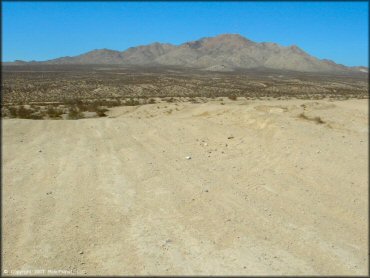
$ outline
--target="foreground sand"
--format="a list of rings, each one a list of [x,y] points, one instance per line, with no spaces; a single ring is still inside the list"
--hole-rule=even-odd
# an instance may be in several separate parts
[[[238,275],[278,274],[366,275],[368,262],[368,100],[330,101],[241,101],[222,104],[216,101],[204,104],[166,103],[133,107],[118,107],[111,111],[109,118],[63,121],[3,120],[3,269],[11,273],[39,270],[65,271],[72,274],[107,275],[202,275],[221,274]],[[324,123],[313,120],[317,115]],[[308,118],[298,117],[303,111]]]

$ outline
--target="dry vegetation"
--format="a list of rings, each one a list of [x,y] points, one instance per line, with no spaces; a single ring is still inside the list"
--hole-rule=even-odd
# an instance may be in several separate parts
[[[262,71],[254,70],[226,73],[208,72],[196,70],[187,70],[175,68],[127,68],[116,66],[96,66],[44,65],[22,66],[3,66],[2,99],[3,97],[2,117],[36,119],[75,119],[87,117],[104,117],[108,108],[115,106],[130,105],[153,104],[158,101],[173,102],[184,100],[196,103],[219,97],[226,97],[230,100],[237,100],[238,96],[248,99],[261,99],[265,98],[286,99],[292,98],[305,99],[321,99],[326,98],[340,100],[355,98],[368,98],[368,83],[366,74],[336,76],[285,72]]]

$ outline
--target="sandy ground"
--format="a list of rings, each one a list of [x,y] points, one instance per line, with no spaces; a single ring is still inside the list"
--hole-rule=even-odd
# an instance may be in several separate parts
[[[368,100],[328,101],[291,100],[287,101],[228,101],[223,105],[216,101],[205,104],[166,103],[133,107],[117,107],[105,118],[72,121],[3,119],[3,270],[10,274],[35,274],[34,270],[55,271],[64,271],[68,274],[108,275],[290,275],[367,275],[368,271]],[[320,124],[312,119],[319,116],[324,122]],[[308,118],[298,117],[303,111]]]

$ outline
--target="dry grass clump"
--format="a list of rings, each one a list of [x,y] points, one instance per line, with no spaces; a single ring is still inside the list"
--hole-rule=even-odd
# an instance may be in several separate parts
[[[237,96],[235,95],[231,95],[227,97],[230,98],[228,99],[235,101],[237,100]]]

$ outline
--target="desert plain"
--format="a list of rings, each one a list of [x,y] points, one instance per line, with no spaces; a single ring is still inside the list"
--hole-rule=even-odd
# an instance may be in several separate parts
[[[368,275],[368,99],[335,100],[331,99],[249,99],[241,96],[235,100],[214,98],[205,102],[195,103],[180,101],[110,108],[105,117],[74,120],[60,120],[2,119],[2,197],[3,269],[14,275],[22,271],[59,270],[71,275]]]

